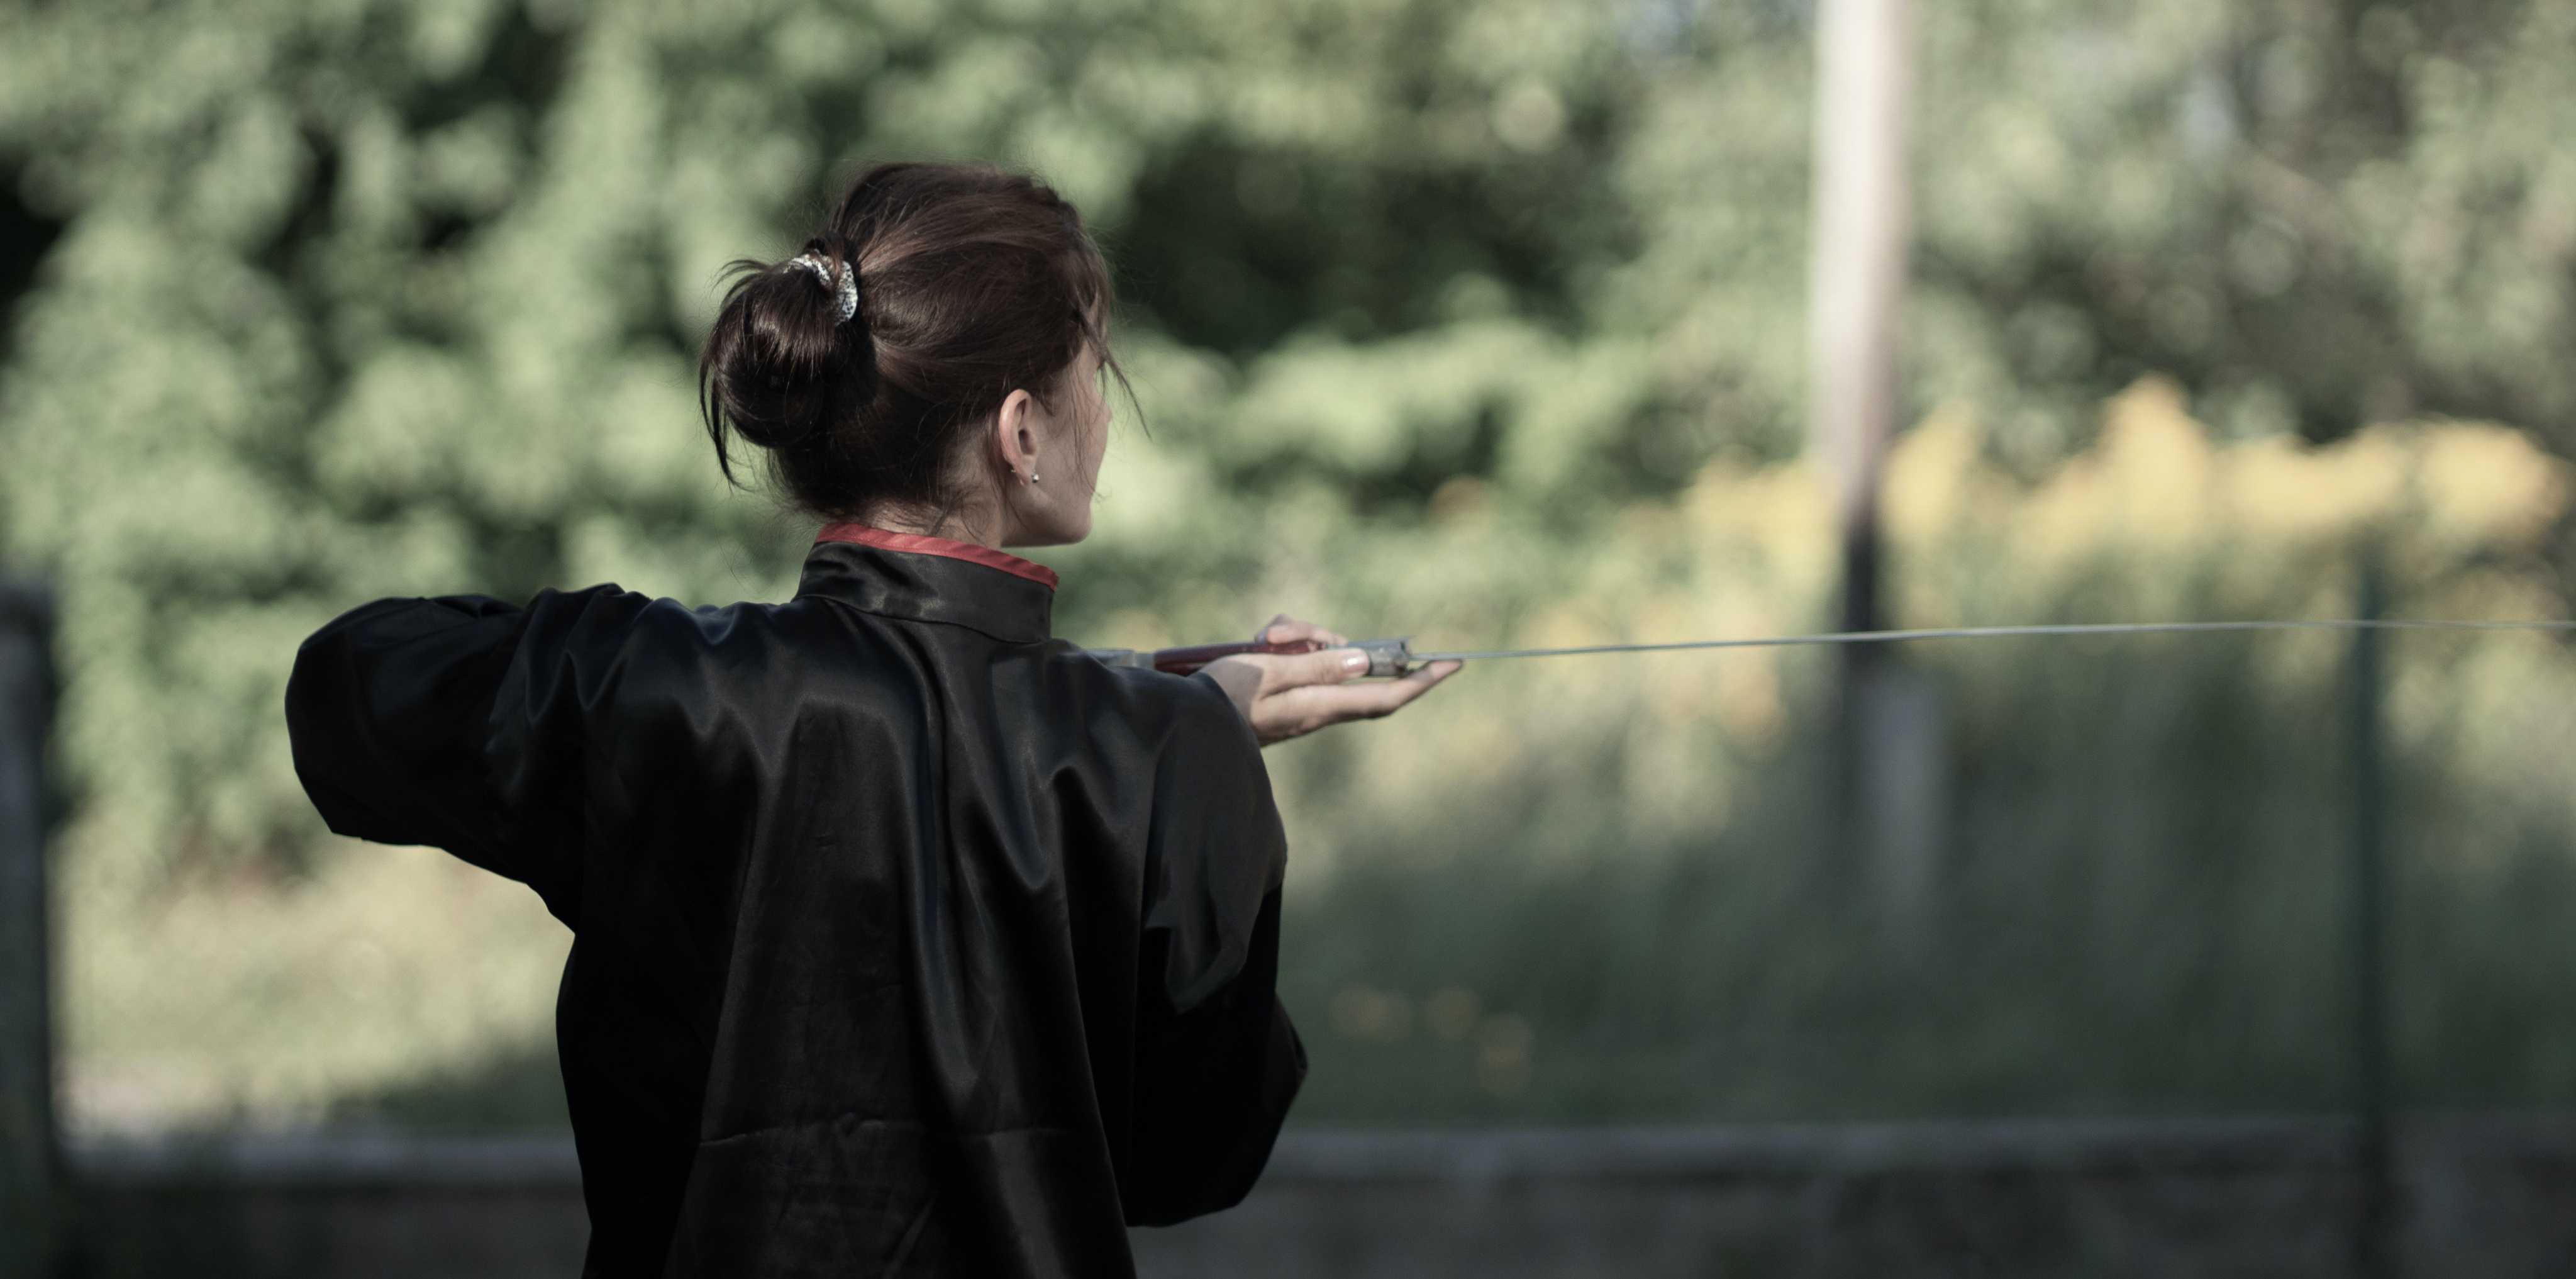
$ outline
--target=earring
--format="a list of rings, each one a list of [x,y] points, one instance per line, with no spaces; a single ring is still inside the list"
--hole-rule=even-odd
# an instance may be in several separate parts
[[[1026,483],[1033,485],[1038,482],[1038,478],[1035,472],[1032,470],[1027,477]]]

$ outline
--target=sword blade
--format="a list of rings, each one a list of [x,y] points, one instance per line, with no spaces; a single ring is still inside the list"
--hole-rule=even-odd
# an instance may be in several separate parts
[[[1418,652],[1408,655],[1414,664],[1445,660],[1475,661],[1521,658],[1712,649],[1896,643],[1938,640],[2060,636],[2094,636],[2292,631],[2481,631],[2576,632],[2576,620],[2297,619],[2243,621],[2028,625],[1901,629],[1689,641],[1466,652]]]

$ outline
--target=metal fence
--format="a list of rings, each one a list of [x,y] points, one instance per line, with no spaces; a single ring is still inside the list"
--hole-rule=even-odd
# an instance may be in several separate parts
[[[52,1250],[57,1188],[52,1076],[51,952],[44,847],[48,818],[43,764],[55,687],[50,657],[51,611],[49,596],[33,586],[0,580],[0,1275],[38,1274]]]

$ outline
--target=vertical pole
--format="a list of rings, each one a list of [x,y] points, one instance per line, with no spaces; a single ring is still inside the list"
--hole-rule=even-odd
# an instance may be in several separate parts
[[[2362,1279],[2386,1279],[2395,1272],[2392,1242],[2394,1195],[2390,1133],[2391,1092],[2385,832],[2387,771],[2385,767],[2382,717],[2385,677],[2382,632],[2363,628],[2353,633],[2350,668],[2353,806],[2351,887],[2352,1043],[2355,1071],[2357,1193],[2353,1223],[2354,1271]],[[2377,621],[2385,610],[2385,588],[2377,548],[2365,548],[2359,568],[2358,617]]]
[[[1819,0],[1816,12],[1818,74],[1810,299],[1810,451],[1830,480],[1843,570],[1838,625],[1843,630],[1876,630],[1884,621],[1879,491],[1897,408],[1899,315],[1907,269],[1910,214],[1906,126],[1912,79],[1913,0]],[[1825,820],[1841,858],[1828,883],[1847,884],[1856,870],[1874,882],[1880,935],[1894,945],[1902,965],[1920,963],[1943,818],[1937,812],[1946,750],[1940,740],[1938,698],[1872,645],[1842,648]]]
[[[1912,0],[1820,0],[1817,11],[1818,87],[1810,296],[1811,452],[1821,459],[1832,483],[1845,569],[1840,624],[1847,630],[1875,629],[1880,615],[1878,489],[1895,413],[1898,315],[1906,272],[1910,212],[1905,127],[1911,79]]]
[[[44,858],[45,800],[42,765],[54,696],[50,656],[51,609],[47,595],[36,589],[0,582],[0,1275],[37,1276],[50,1273],[58,1197],[52,1077],[49,917]]]

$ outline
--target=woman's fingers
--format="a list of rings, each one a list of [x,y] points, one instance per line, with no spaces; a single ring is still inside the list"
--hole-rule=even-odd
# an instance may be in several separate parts
[[[1278,643],[1308,642],[1331,647],[1343,646],[1349,642],[1344,636],[1310,622],[1295,618],[1283,613],[1276,616],[1255,635],[1255,642]]]
[[[1375,718],[1390,714],[1420,697],[1461,668],[1463,663],[1448,661],[1418,668],[1399,678],[1331,690],[1356,714],[1342,718]]]
[[[1299,733],[1353,720],[1384,717],[1414,701],[1461,668],[1460,662],[1446,661],[1419,668],[1402,677],[1382,682],[1352,683],[1331,682],[1289,688],[1262,698],[1262,706],[1275,702],[1282,718],[1298,725]]]
[[[1337,685],[1365,673],[1369,665],[1368,655],[1358,649],[1334,648],[1293,655],[1247,656],[1244,660],[1256,662],[1264,671],[1264,695],[1271,695],[1283,691],[1321,685]]]
[[[1218,682],[1246,715],[1263,746],[1352,720],[1383,717],[1410,703],[1459,670],[1463,664],[1455,660],[1431,663],[1390,682],[1354,682],[1369,668],[1368,654],[1358,649],[1334,648],[1298,654],[1234,656],[1211,662],[1202,671]]]

